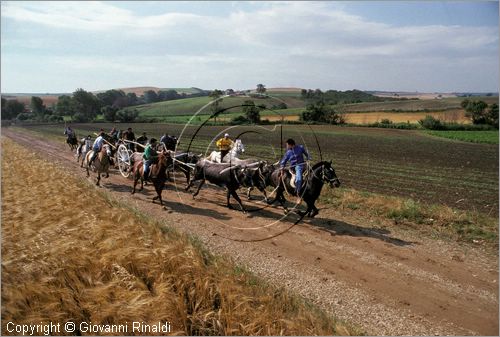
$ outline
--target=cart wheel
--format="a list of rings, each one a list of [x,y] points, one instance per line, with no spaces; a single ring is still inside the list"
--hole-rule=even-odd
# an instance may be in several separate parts
[[[121,144],[118,148],[117,153],[118,168],[122,176],[126,178],[130,175],[131,167],[131,158],[130,160],[131,155],[129,151],[125,145]]]

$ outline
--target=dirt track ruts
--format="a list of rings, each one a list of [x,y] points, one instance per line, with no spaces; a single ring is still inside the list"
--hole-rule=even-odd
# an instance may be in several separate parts
[[[131,182],[113,171],[109,179],[102,179],[103,189],[151,216],[165,220],[172,226],[184,232],[196,235],[214,254],[225,254],[271,283],[289,288],[340,318],[358,325],[369,334],[396,335],[498,335],[498,259],[493,254],[470,247],[423,237],[417,232],[398,228],[388,221],[377,219],[356,219],[344,217],[333,209],[323,209],[315,220],[307,220],[284,234],[273,239],[260,242],[239,242],[226,239],[221,236],[237,239],[260,239],[285,230],[297,219],[294,214],[276,224],[256,230],[247,229],[267,225],[283,216],[280,209],[268,207],[258,212],[251,212],[247,215],[225,208],[225,194],[222,190],[211,187],[203,189],[194,201],[190,195],[174,188],[171,182],[163,193],[166,209],[151,203],[151,199],[155,194],[150,186],[135,195],[130,195]],[[84,171],[77,166],[75,158],[66,145],[42,140],[34,136],[16,133],[2,127],[2,134],[45,156],[58,160],[68,169],[86,179]],[[255,209],[262,204],[250,203]],[[185,184],[180,177],[179,188]],[[244,227],[248,230],[233,228]]]

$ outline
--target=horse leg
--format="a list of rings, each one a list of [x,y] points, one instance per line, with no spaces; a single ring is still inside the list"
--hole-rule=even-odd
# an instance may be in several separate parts
[[[289,212],[289,210],[286,206],[286,200],[283,194],[283,190],[279,189],[277,192],[277,194],[276,198],[280,203],[283,208],[284,208],[285,214]]]
[[[230,209],[234,209],[232,205],[230,203],[230,198],[231,192],[228,188],[227,191],[227,207]]]
[[[193,198],[197,196],[201,188],[205,182],[204,178],[199,185],[196,192],[193,194]]]
[[[318,208],[313,204],[315,203],[312,203],[309,207],[311,208],[311,212],[309,213],[309,217],[314,218],[319,212]]]
[[[247,199],[250,200],[251,200],[251,192],[253,188],[254,187],[249,187],[247,190]]]
[[[229,191],[228,189],[228,191],[236,200],[240,206],[243,213],[246,213],[246,211],[243,205],[241,200],[236,192],[236,190],[233,190]],[[228,197],[228,205],[230,205],[229,202],[229,194]],[[232,208],[231,206],[230,208]]]
[[[133,185],[133,190],[131,194],[134,194],[136,191],[136,186],[139,179],[139,178],[136,172],[134,172],[133,179],[134,180]]]
[[[156,187],[155,185],[155,188],[157,193],[157,197],[153,198],[153,203],[155,199],[159,199],[160,203],[161,206],[162,204],[162,198],[161,196],[163,188],[163,184],[162,183],[160,187],[158,183]]]
[[[265,199],[264,199],[266,203],[268,203],[268,199],[266,190],[264,189],[266,188],[259,188],[259,189],[263,194]]]
[[[99,186],[100,186],[100,182],[101,176],[100,178],[100,173],[98,170],[97,175],[97,180],[96,185]]]

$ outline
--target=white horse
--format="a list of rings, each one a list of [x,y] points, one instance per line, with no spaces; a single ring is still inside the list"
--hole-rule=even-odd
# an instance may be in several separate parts
[[[225,156],[223,161],[221,161],[221,155],[220,151],[212,151],[211,153],[206,159],[213,162],[220,163],[222,162],[227,163],[231,162],[239,158],[239,157],[245,150],[245,148],[241,140],[242,139],[236,139],[232,148],[229,153]]]
[[[92,150],[92,144],[93,146],[92,140],[86,137],[84,138],[83,138],[79,141],[79,145],[76,151],[77,162],[79,162],[81,157],[82,161],[81,162],[81,167],[83,167],[84,160],[86,156],[87,153]]]

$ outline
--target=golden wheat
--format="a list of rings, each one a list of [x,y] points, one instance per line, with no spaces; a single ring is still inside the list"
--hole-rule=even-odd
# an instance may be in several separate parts
[[[6,324],[10,321],[20,324],[38,324],[42,322],[91,322],[95,324],[123,324],[134,321],[150,323],[171,322],[172,334],[205,335],[267,335],[354,334],[359,333],[347,325],[334,321],[283,290],[273,288],[262,283],[252,284],[251,274],[236,272],[236,267],[223,258],[214,258],[195,246],[183,235],[170,231],[165,234],[159,224],[144,219],[105,197],[88,184],[77,179],[60,167],[40,159],[33,153],[7,139],[2,139],[2,330],[7,335]]]

